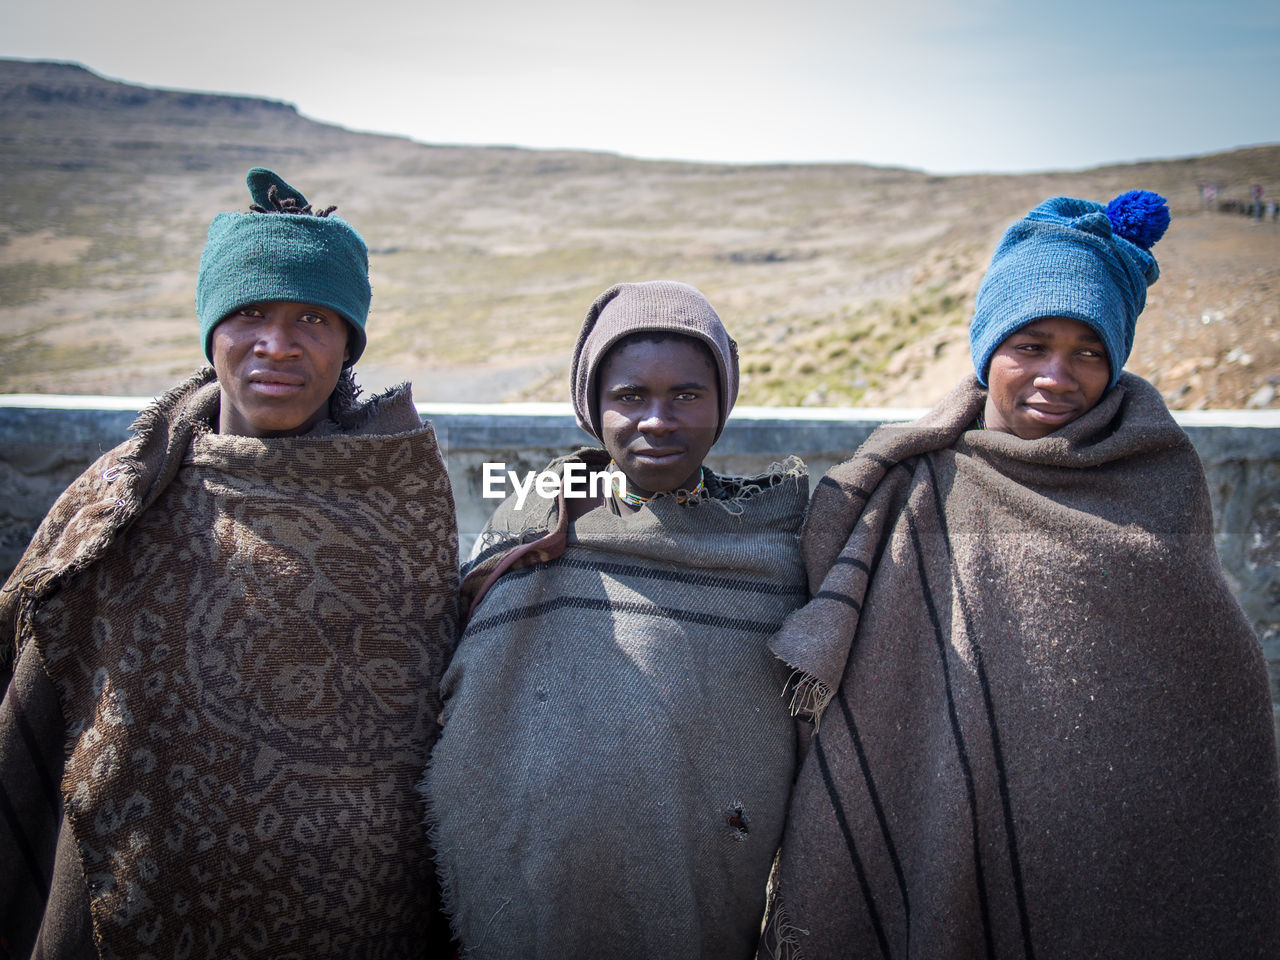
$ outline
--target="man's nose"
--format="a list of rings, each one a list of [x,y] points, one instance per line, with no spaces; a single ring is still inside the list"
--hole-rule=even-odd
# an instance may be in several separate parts
[[[293,335],[293,325],[285,321],[270,321],[260,326],[255,344],[255,355],[267,357],[287,357],[297,354],[297,342]]]
[[[1037,373],[1035,380],[1035,387],[1058,392],[1068,392],[1078,389],[1079,384],[1072,371],[1069,357],[1050,355]]]
[[[669,432],[675,429],[677,424],[668,406],[664,403],[655,401],[644,413],[638,425],[641,432],[657,434]]]

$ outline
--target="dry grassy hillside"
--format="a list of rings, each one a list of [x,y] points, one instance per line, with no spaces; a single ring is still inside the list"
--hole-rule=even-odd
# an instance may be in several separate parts
[[[669,277],[703,288],[742,344],[744,404],[928,405],[967,368],[966,322],[977,284],[1002,227],[1046,196],[1062,193],[1103,200],[1138,185],[1167,195],[1176,220],[1156,252],[1165,275],[1152,290],[1129,367],[1156,382],[1175,408],[1280,406],[1280,224],[1202,211],[1196,182],[1217,181],[1224,197],[1245,197],[1254,182],[1280,194],[1280,146],[1071,173],[949,177],[856,165],[732,166],[650,162],[600,154],[434,146],[347,131],[306,120],[288,105],[254,99],[146,89],[108,81],[74,66],[0,60],[0,392],[155,393],[200,363],[192,302],[195,274],[207,222],[215,212],[246,207],[243,173],[251,165],[272,166],[322,204],[334,203],[370,242],[375,293],[361,378],[370,386],[410,377],[420,400],[564,399],[567,355],[583,312],[596,294],[617,280]]]

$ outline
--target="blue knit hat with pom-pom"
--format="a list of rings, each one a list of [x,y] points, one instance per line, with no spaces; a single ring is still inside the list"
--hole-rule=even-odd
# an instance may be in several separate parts
[[[978,378],[985,386],[991,355],[1008,336],[1030,323],[1046,317],[1064,317],[1085,323],[1099,335],[1106,349],[1110,368],[1110,386],[1114,385],[1132,349],[1137,318],[1145,306],[1147,287],[1158,280],[1159,268],[1149,248],[1162,237],[1171,220],[1165,199],[1150,191],[1131,190],[1105,205],[1061,196],[1047,200],[1006,230],[979,289],[970,328],[971,355]]]
[[[351,225],[327,211],[313,214],[304,196],[269,169],[252,168],[246,178],[255,212],[218,214],[211,223],[201,258],[195,296],[204,352],[212,363],[211,338],[214,327],[231,313],[253,302],[288,301],[315,305],[333,310],[346,320],[351,331],[348,367],[358,359],[366,345],[365,326],[371,300],[366,243]]]

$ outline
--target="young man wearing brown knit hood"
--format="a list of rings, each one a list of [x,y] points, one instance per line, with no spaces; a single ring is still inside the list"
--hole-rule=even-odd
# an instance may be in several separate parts
[[[507,500],[488,522],[463,584],[471,615],[444,681],[444,729],[423,784],[445,901],[466,956],[477,958],[748,958],[753,954],[795,759],[794,734],[779,694],[786,672],[764,641],[804,596],[795,535],[807,500],[807,480],[797,465],[753,478],[719,477],[702,463],[737,398],[737,349],[706,297],[687,284],[657,281],[614,286],[591,305],[575,350],[571,386],[578,422],[605,448],[580,450],[548,468],[567,478],[573,465],[619,473],[605,494],[581,497],[563,489],[555,499]]]

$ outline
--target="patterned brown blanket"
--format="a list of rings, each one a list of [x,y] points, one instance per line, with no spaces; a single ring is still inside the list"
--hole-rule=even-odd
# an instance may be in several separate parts
[[[375,399],[304,437],[267,440],[215,435],[200,427],[217,404],[217,385],[205,374],[175,390],[139,418],[136,437],[99,460],[56,504],[3,594],[3,643],[23,645],[16,675],[0,710],[0,772],[5,793],[0,829],[4,937],[18,955],[137,957],[405,957],[422,955],[433,910],[431,869],[414,785],[435,734],[440,674],[453,646],[456,617],[456,530],[449,482],[431,428],[421,426],[406,388]]]
[[[1266,672],[1258,641],[1226,586],[1212,539],[1210,507],[1197,455],[1151,386],[1126,374],[1093,411],[1048,438],[1035,441],[970,428],[986,394],[971,378],[919,423],[884,427],[818,486],[803,536],[813,601],[791,617],[771,646],[807,677],[798,702],[822,719],[798,779],[781,856],[779,901],[770,930],[769,952],[802,957],[969,958],[1256,958],[1280,956],[1280,796]]]
[[[766,639],[805,597],[797,534],[807,495],[806,477],[794,471],[748,480],[710,479],[713,496],[685,506],[662,494],[634,515],[618,516],[601,505],[567,526],[563,553],[502,574],[476,608],[445,677],[445,725],[425,781],[442,885],[465,956],[479,958],[748,958],[757,944],[769,868],[779,841],[794,768],[794,733],[781,692],[788,670],[767,651]],[[531,501],[521,512],[506,503],[491,521],[485,539],[498,542],[480,564],[555,527],[556,511]]]

